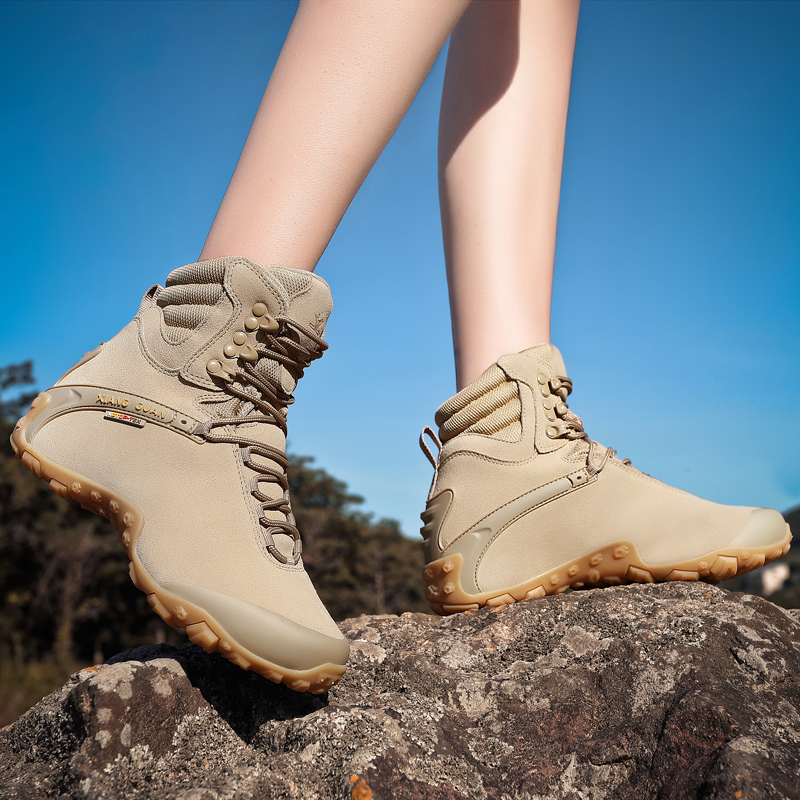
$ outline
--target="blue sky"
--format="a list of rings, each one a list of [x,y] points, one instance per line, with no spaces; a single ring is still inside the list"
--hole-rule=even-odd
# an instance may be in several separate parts
[[[800,94],[800,2],[585,1],[581,11],[568,128],[554,295],[553,340],[563,351],[575,388],[571,403],[591,434],[660,479],[719,502],[788,508],[800,502]],[[52,384],[82,353],[113,334],[135,314],[141,294],[176,266],[196,260],[296,7],[293,2],[5,2],[0,3],[2,258],[0,353],[3,364],[33,358],[40,389]],[[417,532],[431,470],[415,443],[420,430],[455,389],[436,186],[436,126],[445,58],[440,57],[406,118],[353,203],[317,270],[333,287],[336,306],[327,333],[332,349],[307,372],[290,417],[290,446],[346,481],[376,515],[396,517],[409,535]]]

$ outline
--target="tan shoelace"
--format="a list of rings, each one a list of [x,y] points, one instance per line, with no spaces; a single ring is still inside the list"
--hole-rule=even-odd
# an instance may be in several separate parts
[[[255,348],[258,358],[253,364],[241,358],[231,380],[220,381],[224,391],[240,399],[233,414],[204,422],[195,430],[195,434],[212,443],[232,443],[240,445],[240,455],[245,465],[257,473],[250,481],[251,494],[259,502],[259,519],[262,526],[267,550],[280,563],[295,565],[299,562],[302,549],[301,538],[291,509],[287,471],[290,462],[283,451],[244,436],[213,431],[218,428],[256,422],[278,425],[285,435],[287,428],[285,409],[294,402],[294,397],[257,370],[257,366],[262,358],[269,358],[283,365],[297,384],[309,363],[321,356],[328,346],[314,331],[291,319],[276,316],[279,327],[275,333],[262,332],[264,343],[257,342]],[[276,546],[273,537],[274,533],[290,535],[293,540],[292,556],[285,556]],[[282,497],[272,500],[260,490],[260,483],[276,484],[282,489]],[[311,340],[316,347],[310,348],[290,336],[301,334]],[[253,461],[253,454],[275,462],[279,469]],[[267,519],[266,512],[279,512],[285,516],[285,520]],[[255,407],[248,413],[238,413],[249,405]],[[256,391],[250,394],[245,390],[252,386]]]
[[[566,400],[571,393],[573,385],[571,380],[564,376],[557,376],[549,382],[551,392],[561,398],[560,402],[555,404],[553,410],[561,423],[558,434],[548,434],[552,438],[563,438],[571,440],[584,440],[588,443],[587,464],[587,471],[591,477],[599,473],[606,465],[611,458],[617,455],[616,451],[612,448],[605,448],[605,452],[599,464],[595,462],[594,458],[596,449],[602,446],[590,438],[584,429],[582,421],[579,417],[569,410]],[[631,461],[625,458],[622,462],[631,467]]]

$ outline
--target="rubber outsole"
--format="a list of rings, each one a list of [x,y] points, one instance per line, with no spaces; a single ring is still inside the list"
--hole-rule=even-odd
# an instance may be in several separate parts
[[[434,612],[443,615],[477,609],[483,606],[497,606],[559,593],[569,588],[575,589],[636,583],[651,583],[669,581],[701,580],[714,583],[748,572],[774,560],[788,552],[792,535],[787,523],[785,537],[779,542],[763,547],[722,547],[697,558],[660,566],[649,566],[642,560],[634,543],[627,541],[619,541],[585,554],[513,587],[475,594],[465,593],[460,584],[465,562],[460,552],[428,563],[423,572],[427,585],[426,596]]]
[[[166,590],[153,580],[136,556],[135,543],[144,525],[144,514],[138,506],[107,488],[65,467],[56,464],[38,454],[23,437],[30,422],[50,403],[50,396],[43,391],[34,400],[30,408],[17,424],[11,437],[12,449],[29,471],[38,478],[47,481],[51,489],[62,498],[76,500],[84,508],[108,519],[117,530],[130,561],[129,574],[134,585],[146,594],[151,607],[168,625],[185,630],[190,639],[209,653],[217,652],[241,668],[250,669],[276,683],[283,683],[296,691],[325,692],[339,681],[347,666],[327,663],[310,670],[292,670],[264,659],[248,650],[227,633],[222,625],[201,608]]]

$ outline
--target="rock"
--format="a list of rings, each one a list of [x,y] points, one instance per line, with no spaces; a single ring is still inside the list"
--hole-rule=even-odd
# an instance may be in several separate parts
[[[0,798],[157,798],[161,800],[219,800],[223,798],[346,798],[350,800],[495,800],[740,798],[748,800],[800,798],[800,617],[757,597],[730,593],[704,584],[671,583],[578,592],[442,618],[421,614],[357,618],[340,625],[353,644],[350,668],[343,681],[326,696],[299,694],[240,669],[191,645],[141,647],[77,674],[0,734]]]

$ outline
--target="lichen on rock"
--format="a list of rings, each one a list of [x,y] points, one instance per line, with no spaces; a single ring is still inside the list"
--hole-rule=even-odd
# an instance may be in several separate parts
[[[35,800],[46,797],[217,800],[239,798],[493,800],[747,798],[797,798],[800,755],[800,618],[766,601],[697,583],[675,583],[584,591],[442,618],[421,614],[356,618],[340,625],[353,644],[350,668],[341,683],[323,697],[298,693],[241,670],[193,645],[140,647],[80,673],[0,733],[0,797]]]

